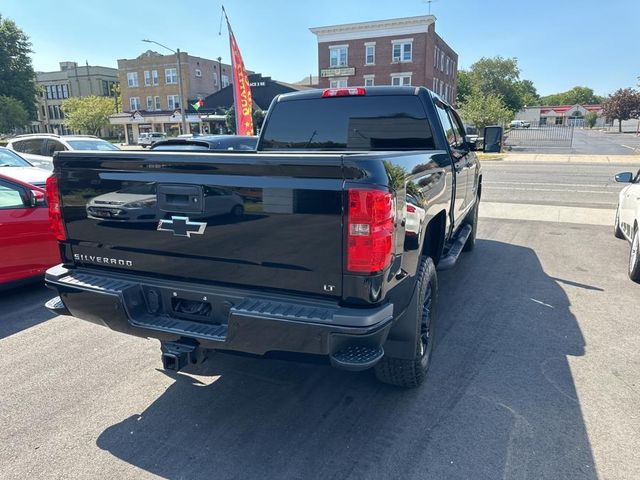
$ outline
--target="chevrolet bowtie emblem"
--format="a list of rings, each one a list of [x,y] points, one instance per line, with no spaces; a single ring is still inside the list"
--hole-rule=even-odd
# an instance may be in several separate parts
[[[192,222],[188,217],[176,216],[172,216],[170,220],[166,219],[161,219],[158,224],[157,231],[167,231],[171,232],[176,236],[185,236],[190,238],[192,234],[202,235],[207,225],[205,222]]]

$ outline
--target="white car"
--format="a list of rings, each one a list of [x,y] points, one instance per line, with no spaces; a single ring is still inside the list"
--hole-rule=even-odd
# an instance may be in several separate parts
[[[616,181],[622,183],[629,183],[622,190],[619,195],[619,200],[615,220],[614,233],[617,238],[625,239],[630,242],[631,247],[630,251],[628,273],[630,278],[634,281],[640,283],[640,186],[640,169],[635,175],[630,172],[624,172],[615,176]]]
[[[4,147],[0,147],[0,173],[10,178],[30,184],[45,189],[46,179],[51,175],[50,171],[33,166],[29,162],[22,158],[16,153]]]
[[[530,128],[530,122],[522,121],[524,120],[513,120],[512,122],[511,120],[510,127],[513,128]]]
[[[152,146],[156,143],[163,140],[167,139],[167,134],[160,132],[147,132],[143,133],[140,133],[137,143],[138,145],[143,147],[143,148]]]
[[[28,134],[14,137],[7,143],[7,148],[19,153],[24,158],[35,166],[49,170],[53,170],[53,165],[52,161],[54,153],[58,151],[75,150],[100,150],[104,151],[119,150],[117,147],[109,142],[94,136],[72,135],[68,135],[62,136],[54,134]]]

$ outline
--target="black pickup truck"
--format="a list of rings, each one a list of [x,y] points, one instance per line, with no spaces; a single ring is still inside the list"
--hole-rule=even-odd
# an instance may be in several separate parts
[[[436,95],[422,87],[371,87],[304,91],[278,96],[270,108],[254,152],[213,153],[195,143],[181,146],[180,151],[60,152],[54,160],[54,172],[46,187],[53,226],[60,243],[63,263],[47,271],[46,284],[60,294],[46,304],[54,313],[70,315],[128,334],[160,339],[164,368],[175,370],[204,360],[211,351],[229,351],[268,356],[288,352],[325,356],[335,367],[357,371],[373,367],[379,380],[401,386],[417,386],[425,378],[434,343],[437,291],[436,269],[451,268],[462,251],[474,248],[483,173],[457,113]]]

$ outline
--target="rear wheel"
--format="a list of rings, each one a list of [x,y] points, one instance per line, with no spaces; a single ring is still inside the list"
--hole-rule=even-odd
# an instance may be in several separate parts
[[[629,262],[629,275],[630,279],[636,282],[640,283],[640,237],[637,226],[634,231],[631,244],[631,248]]]
[[[619,206],[616,211],[615,221],[614,230],[614,235],[616,238],[623,239],[625,238],[623,233],[620,227],[619,210]]]
[[[438,288],[435,265],[430,257],[423,257],[419,267],[415,293],[412,303],[408,308],[406,314],[415,318],[416,330],[416,342],[414,358],[410,359],[391,358],[385,355],[375,367],[375,373],[378,380],[388,384],[404,387],[417,387],[423,382],[429,367],[434,344],[434,329]]]

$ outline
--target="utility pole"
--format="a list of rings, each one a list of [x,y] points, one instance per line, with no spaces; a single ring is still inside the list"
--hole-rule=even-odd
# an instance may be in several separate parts
[[[187,125],[186,113],[186,104],[184,96],[183,88],[181,62],[181,53],[179,48],[174,50],[158,42],[152,40],[146,39],[141,40],[147,43],[152,43],[157,45],[167,50],[172,52],[176,55],[177,59],[177,66],[178,74],[177,76],[179,92],[180,102],[180,109],[182,121],[182,130],[183,134],[189,133]]]

